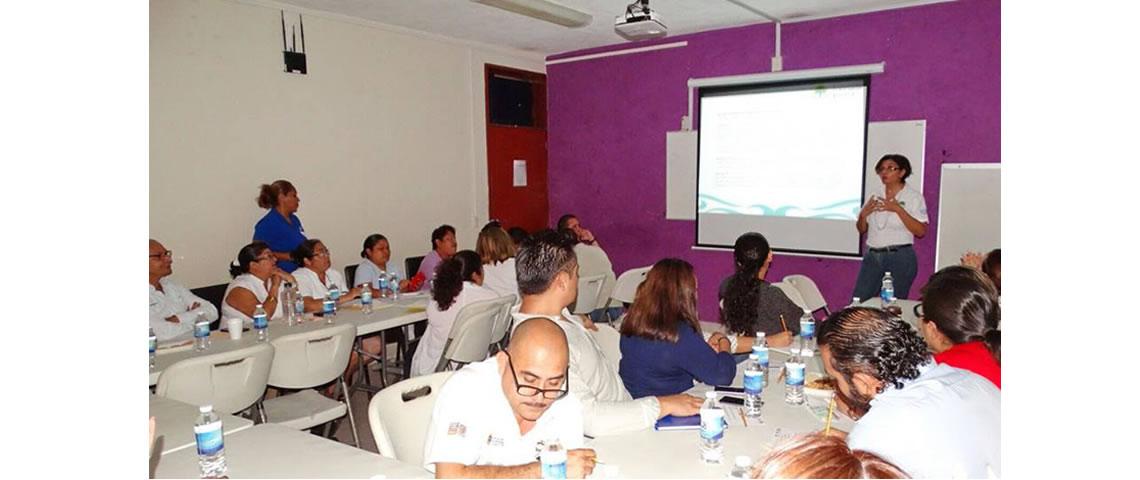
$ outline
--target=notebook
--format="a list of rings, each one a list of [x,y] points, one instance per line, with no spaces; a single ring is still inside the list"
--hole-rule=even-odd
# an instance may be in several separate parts
[[[687,430],[700,428],[700,415],[684,416],[678,416],[668,415],[658,420],[654,426],[655,430],[661,431],[672,430]]]

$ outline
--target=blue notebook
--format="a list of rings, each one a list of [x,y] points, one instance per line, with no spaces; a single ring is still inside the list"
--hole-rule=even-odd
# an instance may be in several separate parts
[[[654,426],[655,430],[661,431],[670,430],[687,430],[700,428],[700,415],[684,416],[679,416],[668,415],[658,420]]]

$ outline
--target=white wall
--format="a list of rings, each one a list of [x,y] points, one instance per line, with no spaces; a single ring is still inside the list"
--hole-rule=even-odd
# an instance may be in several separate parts
[[[280,11],[274,3],[222,0],[151,0],[150,13],[150,235],[176,252],[174,277],[189,288],[228,281],[227,266],[241,246],[251,241],[253,224],[266,212],[256,206],[257,186],[282,177],[293,182],[302,200],[299,215],[310,238],[321,238],[330,249],[335,267],[358,262],[361,242],[368,233],[381,232],[392,241],[394,262],[428,251],[430,230],[443,222],[457,227],[460,248],[473,248],[478,227],[488,218],[483,67],[486,62],[544,73],[543,56],[453,40],[303,9],[308,75],[284,74],[281,50]]]

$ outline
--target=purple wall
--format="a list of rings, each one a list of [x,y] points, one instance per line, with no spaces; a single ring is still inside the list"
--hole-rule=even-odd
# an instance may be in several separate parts
[[[689,41],[685,47],[548,66],[550,222],[565,212],[575,212],[606,249],[617,273],[671,256],[686,259],[697,269],[702,320],[717,320],[716,287],[732,270],[732,252],[692,251],[695,222],[665,220],[665,132],[679,129],[680,119],[687,111],[687,79],[769,71],[774,45],[774,25],[763,24],[660,39],[646,44]],[[941,163],[1000,162],[1000,6],[998,0],[968,0],[786,25],[782,29],[782,53],[786,70],[886,62],[885,73],[872,76],[870,121],[927,119],[924,195],[932,222],[925,237],[916,241],[920,269],[910,296],[915,298],[933,269],[939,207],[938,203]],[[768,279],[776,281],[791,273],[804,273],[815,280],[832,308],[847,305],[859,267],[859,261],[776,255]],[[550,59],[632,47],[630,43],[556,55]]]

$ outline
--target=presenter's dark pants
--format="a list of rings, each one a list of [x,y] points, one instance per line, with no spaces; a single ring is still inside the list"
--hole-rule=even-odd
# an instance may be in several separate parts
[[[865,252],[852,296],[857,297],[862,301],[879,296],[883,277],[886,272],[891,272],[893,280],[895,297],[899,299],[908,299],[910,288],[917,274],[917,261],[914,248],[910,245],[888,247],[877,251],[869,249]]]

